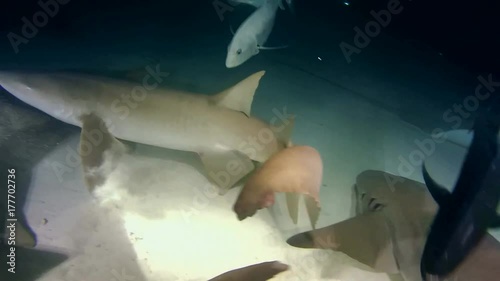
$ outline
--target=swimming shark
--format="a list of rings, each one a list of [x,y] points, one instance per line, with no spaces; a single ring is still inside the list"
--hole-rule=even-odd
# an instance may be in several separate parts
[[[312,227],[314,228],[318,219],[320,211],[320,204],[319,193],[323,178],[323,164],[320,154],[314,147],[303,145],[289,147],[275,154],[271,157],[260,167],[251,176],[246,182],[233,207],[238,219],[241,220],[254,215],[258,210],[269,207],[275,203],[275,193],[283,192],[286,196],[287,205],[289,214],[293,222],[297,225],[298,219],[298,213],[299,199],[303,196]]]
[[[224,194],[229,188],[254,169],[254,162],[262,163],[275,153],[287,147],[294,122],[288,122],[283,114],[267,123],[251,115],[251,106],[255,92],[265,71],[255,73],[233,86],[215,95],[186,92],[181,90],[159,87],[159,82],[167,75],[158,70],[158,66],[156,70],[145,76],[142,82],[114,79],[78,73],[64,72],[0,72],[0,86],[22,101],[61,121],[82,128],[82,134],[79,151],[84,167],[88,168],[89,175],[86,179],[91,191],[103,182],[104,177],[92,169],[106,162],[104,157],[118,155],[127,149],[118,140],[123,140],[171,149],[198,153],[206,170],[208,178],[220,188],[220,194]],[[285,124],[277,124],[278,119],[282,119]]]
[[[358,175],[354,189],[356,216],[341,222],[325,227],[295,235],[288,239],[287,243],[293,246],[303,248],[320,248],[343,252],[352,258],[370,267],[375,271],[401,275],[405,281],[421,281],[420,263],[429,230],[439,208],[436,202],[424,184],[402,177],[380,171],[368,170]],[[433,277],[428,280],[450,281],[473,280],[478,281],[495,280],[500,274],[500,244],[492,235],[487,234],[472,253],[456,270],[446,277]]]
[[[264,46],[273,28],[278,7],[282,6],[280,0],[265,0],[265,2],[258,7],[239,27],[233,37],[228,47],[227,55],[225,64],[227,68],[233,68],[242,64],[252,57],[258,54],[260,50],[269,49],[279,49],[284,48],[287,46],[273,47],[266,47]]]

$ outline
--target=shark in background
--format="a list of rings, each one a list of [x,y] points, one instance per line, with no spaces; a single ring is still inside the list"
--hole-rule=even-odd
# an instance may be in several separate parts
[[[285,48],[288,46],[270,47],[266,47],[265,45],[274,26],[276,14],[278,8],[284,9],[284,6],[281,0],[243,1],[238,0],[232,2],[247,4],[258,7],[239,27],[235,33],[228,47],[227,55],[225,64],[227,68],[233,68],[241,65],[248,60],[259,53],[261,50],[280,49]],[[290,7],[292,7],[292,0],[286,0]]]
[[[261,79],[265,72],[261,71],[253,74],[242,81],[216,95],[206,95],[159,87],[155,81],[167,75],[159,71],[143,78],[142,84],[132,81],[112,79],[75,73],[0,72],[0,86],[22,101],[61,121],[82,128],[80,155],[89,168],[85,174],[90,190],[101,184],[105,176],[96,171],[96,167],[109,162],[103,160],[103,155],[107,156],[117,155],[126,148],[117,143],[113,138],[165,148],[198,153],[205,168],[209,179],[221,188],[221,195],[255,168],[253,161],[262,163],[272,155],[288,146],[293,123],[281,124],[269,124],[251,115],[251,107],[254,95]],[[105,128],[95,129],[101,122]],[[117,152],[109,155],[102,152],[109,151]],[[106,137],[108,132],[112,137]]]
[[[439,206],[424,184],[406,178],[375,170],[367,170],[358,175],[354,189],[356,216],[352,218],[329,226],[295,235],[287,240],[290,245],[302,248],[314,248],[329,249],[341,252],[377,271],[401,276],[405,281],[422,281],[420,264],[428,233]],[[454,281],[471,280],[479,281],[496,280],[500,274],[500,244],[492,235],[487,234],[473,251],[457,269],[445,278],[437,277],[428,280]]]

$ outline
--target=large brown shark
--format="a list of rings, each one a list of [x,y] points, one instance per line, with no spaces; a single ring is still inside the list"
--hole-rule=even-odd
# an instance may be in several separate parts
[[[390,274],[400,274],[405,281],[421,281],[420,262],[430,226],[438,210],[438,206],[424,184],[405,178],[379,171],[368,170],[358,175],[354,189],[356,201],[356,216],[352,218],[326,227],[295,235],[287,240],[290,245],[303,248],[318,248],[329,249],[342,252],[379,272],[384,272]],[[432,277],[427,280],[435,281],[463,281],[470,280],[479,281],[496,280],[500,274],[500,243],[488,233],[474,251],[452,274],[445,278]]]
[[[166,74],[158,70],[144,76],[142,83],[71,73],[46,73],[0,72],[0,85],[17,98],[59,120],[83,128],[81,148],[87,155],[94,155],[87,161],[94,161],[92,165],[98,164],[100,156],[93,150],[106,151],[111,139],[94,128],[97,120],[104,120],[105,134],[109,133],[114,138],[171,149],[195,152],[199,154],[210,179],[222,189],[222,194],[254,168],[253,161],[264,162],[272,155],[288,145],[293,123],[281,118],[288,126],[280,124],[270,124],[250,115],[254,94],[265,71],[258,72],[218,94],[208,95],[158,87]],[[101,181],[96,177],[94,185]]]

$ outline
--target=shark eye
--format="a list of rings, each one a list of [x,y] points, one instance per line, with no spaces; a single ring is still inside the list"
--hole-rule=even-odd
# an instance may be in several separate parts
[[[239,55],[242,53],[242,49],[240,49],[242,48],[238,49],[236,53]]]

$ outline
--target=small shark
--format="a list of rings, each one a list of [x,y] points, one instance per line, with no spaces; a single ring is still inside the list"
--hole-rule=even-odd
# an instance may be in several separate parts
[[[286,198],[289,214],[295,224],[297,224],[298,218],[299,197],[304,195],[306,209],[309,216],[312,227],[314,228],[318,218],[320,210],[319,199],[319,193],[323,178],[323,165],[321,157],[318,151],[312,147],[303,145],[301,146],[291,146],[277,153],[270,158],[260,167],[252,175],[245,184],[233,208],[239,220],[252,216],[260,209],[269,207],[275,203],[275,192],[282,192],[286,193]]]
[[[286,117],[280,117],[286,125],[266,123],[250,114],[253,97],[261,79],[265,72],[261,71],[251,75],[242,81],[216,95],[205,95],[158,87],[159,71],[144,77],[142,84],[131,81],[119,80],[74,73],[46,73],[0,72],[0,85],[17,98],[59,120],[83,128],[79,152],[83,159],[82,163],[89,169],[101,166],[106,151],[113,151],[118,153],[125,148],[116,141],[118,139],[171,149],[194,152],[199,154],[210,180],[221,188],[222,195],[238,181],[254,169],[253,161],[262,163],[275,153],[286,147],[289,142],[293,122],[287,122]],[[103,182],[104,178],[96,174],[87,179],[90,190]]]
[[[280,262],[276,261],[272,261],[268,262],[265,262],[241,268],[229,271],[214,278],[209,280],[210,281],[263,281],[271,279],[276,275],[289,269],[289,266]]]
[[[278,8],[281,4],[280,0],[265,0],[265,2],[256,9],[239,27],[232,39],[229,45],[225,64],[227,68],[233,68],[242,64],[252,57],[258,54],[263,49],[277,49],[284,48],[287,46],[277,47],[264,47],[265,44],[273,28],[276,14]]]
[[[354,193],[356,200],[356,216],[352,218],[326,227],[295,235],[286,241],[290,245],[303,248],[320,248],[343,252],[352,258],[370,267],[375,271],[401,275],[405,281],[422,281],[420,263],[429,230],[433,220],[438,210],[438,206],[424,184],[405,178],[380,171],[368,170],[358,175],[354,189]],[[500,243],[488,233],[472,253],[451,275],[444,277],[435,277],[429,280],[453,281],[470,280],[480,281],[495,280],[500,276]]]

